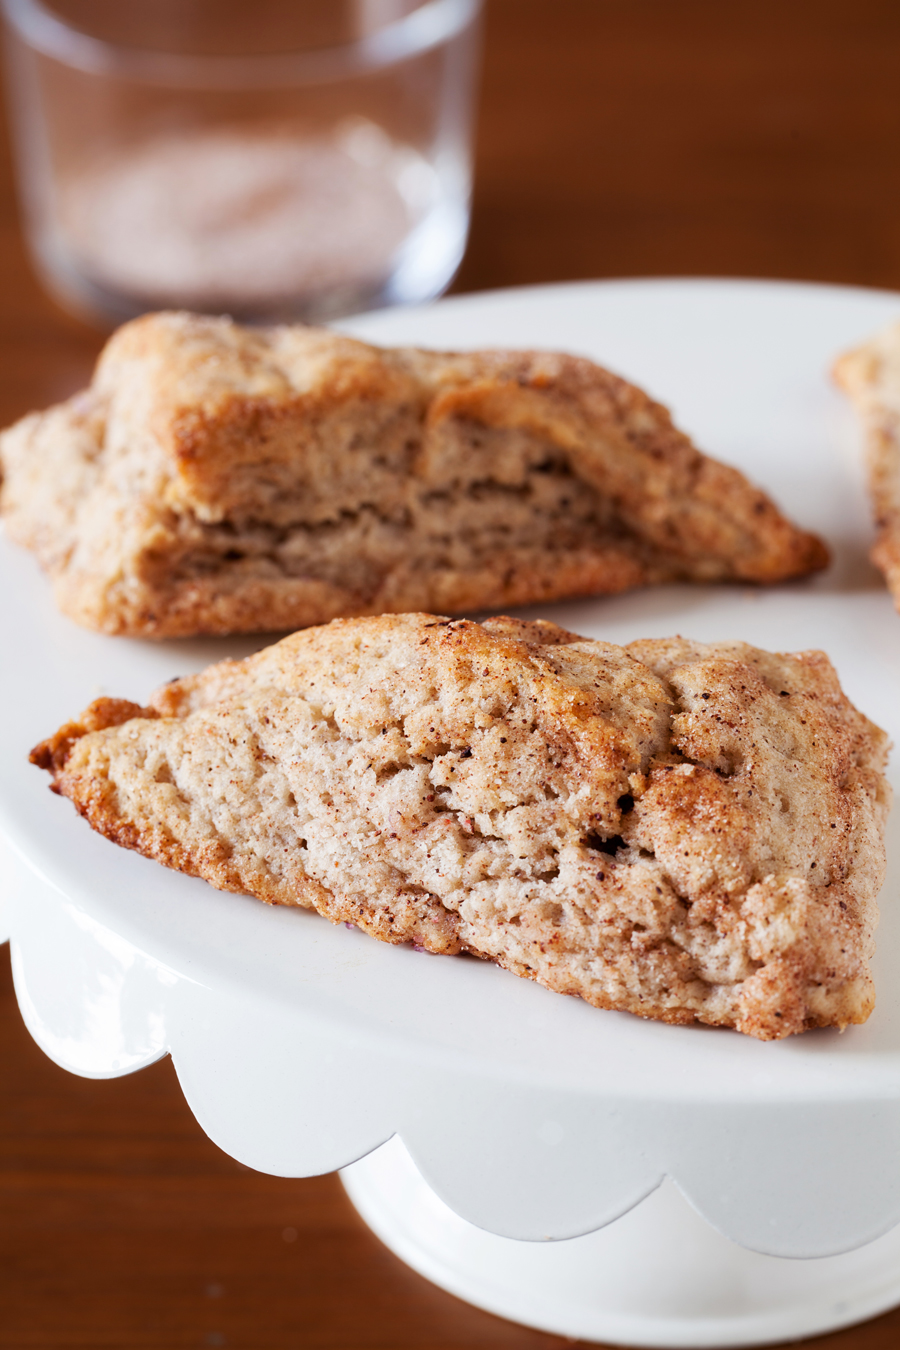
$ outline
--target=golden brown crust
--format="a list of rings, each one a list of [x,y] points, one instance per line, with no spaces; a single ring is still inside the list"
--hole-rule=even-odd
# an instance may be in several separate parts
[[[156,715],[153,709],[146,708],[127,700],[102,697],[92,702],[77,720],[65,724],[49,738],[39,743],[30,753],[29,761],[39,767],[57,774],[64,767],[74,744],[88,733],[116,726],[137,717],[149,718]]]
[[[900,322],[861,346],[844,354],[835,362],[832,373],[836,382],[852,400],[861,419],[865,437],[867,479],[877,537],[869,555],[885,577],[896,607],[900,610]]]
[[[704,457],[645,393],[583,358],[535,352],[436,353],[409,349],[382,350],[320,329],[245,330],[225,320],[161,313],[129,323],[113,337],[101,357],[92,387],[69,403],[23,420],[0,438],[1,506],[10,536],[36,551],[65,613],[101,631],[160,637],[292,628],[343,616],[425,609],[452,612],[614,592],[670,579],[771,582],[804,575],[827,564],[825,545],[793,525],[735,470]]]
[[[49,739],[34,756],[97,831],[164,864],[273,903],[303,905],[393,942],[413,941],[437,953],[467,950],[589,1003],[675,1023],[699,1020],[767,1039],[866,1020],[874,999],[869,967],[884,859],[886,737],[847,701],[824,654],[773,655],[737,642],[701,645],[680,638],[633,643],[627,648],[581,638],[553,625],[501,617],[483,623],[416,614],[348,620],[300,632],[244,661],[226,661],[159,689],[147,709],[97,708]]]

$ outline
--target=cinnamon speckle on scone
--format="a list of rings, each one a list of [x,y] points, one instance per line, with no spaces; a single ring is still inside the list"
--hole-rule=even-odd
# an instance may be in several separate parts
[[[900,326],[900,321],[860,347],[844,354],[834,363],[833,374],[836,382],[851,398],[861,419],[865,438],[866,468],[876,536],[871,552],[872,561],[884,574],[896,607],[900,610]]]
[[[813,1027],[863,1022],[874,1004],[870,960],[884,865],[883,827],[889,803],[885,735],[848,701],[823,653],[771,654],[736,641],[702,645],[679,638],[636,642],[625,648],[579,637],[553,625],[501,618],[479,623],[411,614],[347,620],[295,634],[243,661],[226,661],[159,689],[146,707],[106,699],[36,748],[32,756],[98,832],[167,865],[272,903],[307,906],[390,942],[411,942],[438,954],[469,951],[595,1005],[674,1023],[704,1022],[771,1040]]]
[[[63,611],[84,625],[109,633],[158,637],[291,629],[341,616],[425,609],[459,612],[599,594],[671,580],[771,583],[805,575],[827,564],[823,542],[795,526],[735,469],[702,455],[662,408],[641,390],[583,358],[542,352],[490,351],[460,354],[377,348],[328,331],[299,327],[248,330],[222,319],[172,313],[147,316],[124,326],[106,345],[90,389],[59,407],[26,418],[0,437],[0,508],[10,537],[36,552]]]

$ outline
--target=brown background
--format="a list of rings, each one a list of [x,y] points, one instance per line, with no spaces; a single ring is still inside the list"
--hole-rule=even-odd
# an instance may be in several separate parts
[[[900,288],[900,4],[889,0],[555,0],[489,0],[471,246],[455,289],[464,290],[585,277],[680,274],[770,276]],[[0,1347],[199,1347],[449,1350],[454,1347],[553,1347],[571,1343],[514,1326],[467,1307],[416,1277],[371,1237],[345,1200],[336,1177],[288,1182],[251,1173],[218,1151],[204,1136],[184,1105],[169,1061],[115,1082],[82,1081],[56,1068],[33,1045],[19,1020],[4,955],[0,1024],[3,1107],[0,1124]],[[86,381],[101,337],[62,314],[38,291],[20,242],[8,162],[0,161],[0,423],[67,394]],[[900,1311],[809,1345],[834,1350],[889,1350],[900,1339]]]

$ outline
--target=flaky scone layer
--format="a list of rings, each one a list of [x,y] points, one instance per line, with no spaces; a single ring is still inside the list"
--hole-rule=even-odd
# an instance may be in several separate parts
[[[667,411],[640,390],[582,358],[547,353],[491,351],[463,354],[376,348],[327,331],[298,327],[246,330],[224,319],[158,313],[127,324],[107,344],[90,389],[63,405],[25,419],[0,437],[0,505],[10,536],[37,553],[65,613],[100,631],[157,636],[291,629],[344,615],[435,609],[452,612],[617,591],[664,580],[775,582],[825,566],[825,545],[795,527],[737,471],[704,456],[674,427]]]
[[[900,326],[898,322],[862,346],[844,354],[834,363],[833,372],[836,382],[851,397],[862,422],[865,436],[868,485],[877,534],[871,553],[872,561],[884,574],[896,606],[900,611]]]
[[[615,645],[578,637],[553,625],[500,618],[478,623],[414,614],[349,620],[297,633],[242,662],[227,661],[157,690],[148,707],[102,698],[32,753],[94,828],[116,842],[218,886],[276,903],[307,906],[391,942],[412,941],[440,954],[469,951],[595,1005],[679,1024],[697,1020],[772,1040],[813,1027],[863,1022],[874,1004],[869,967],[884,860],[886,736],[847,701],[824,654],[773,655],[735,641],[704,645],[678,638]]]

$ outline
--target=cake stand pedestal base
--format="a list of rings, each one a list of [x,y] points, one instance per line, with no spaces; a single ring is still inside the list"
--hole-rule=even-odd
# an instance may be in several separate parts
[[[394,1253],[429,1280],[470,1303],[520,1323],[573,1338],[649,1347],[716,1347],[764,1344],[827,1332],[870,1317],[900,1303],[900,1227],[857,1251],[809,1260],[791,1260],[748,1251],[715,1232],[668,1181],[635,1208],[607,1227],[571,1240],[543,1244],[512,1240],[483,1231],[456,1215],[425,1182],[398,1137],[340,1173],[347,1193],[365,1222]]]

